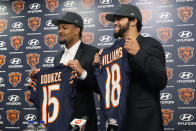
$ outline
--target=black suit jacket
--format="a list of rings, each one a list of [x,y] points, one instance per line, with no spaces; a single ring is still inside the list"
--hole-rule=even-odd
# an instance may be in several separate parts
[[[74,109],[74,118],[80,118],[84,116],[88,116],[88,119],[85,131],[97,131],[97,118],[95,104],[93,94],[93,92],[98,92],[98,90],[95,78],[93,74],[94,70],[94,68],[92,65],[95,53],[98,52],[99,49],[83,43],[81,43],[77,51],[76,55],[74,59],[78,59],[83,69],[85,69],[87,72],[87,76],[85,80],[78,80],[76,89],[77,91],[77,97],[75,98]],[[55,65],[59,64],[59,63],[64,52],[64,50],[63,49],[55,58],[54,63]]]
[[[152,38],[147,38],[140,36],[137,39],[141,49],[139,51],[135,56],[131,56],[129,57],[131,66],[132,67],[131,82],[128,93],[128,97],[127,124],[126,131],[163,131],[163,127],[161,111],[160,102],[160,90],[166,87],[167,81],[166,69],[165,64],[165,55],[161,43],[156,40]]]

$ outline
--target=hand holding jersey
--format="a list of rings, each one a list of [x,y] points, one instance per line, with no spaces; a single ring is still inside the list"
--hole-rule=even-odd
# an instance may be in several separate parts
[[[31,69],[29,73],[29,77],[33,80],[36,79],[35,76],[40,70],[40,68],[34,68],[32,69]]]
[[[137,54],[137,53],[140,49],[140,47],[138,41],[135,39],[129,38],[131,37],[126,37],[125,39],[125,43],[124,47],[130,55],[134,55],[133,56]]]
[[[99,53],[96,53],[94,57],[93,64],[93,65],[100,64],[101,63]]]
[[[100,57],[101,53],[102,55],[103,49],[100,49],[99,52],[94,55],[93,65],[96,66],[100,66],[101,64]]]
[[[73,69],[74,70],[76,70],[77,75],[80,76],[81,76],[84,71],[84,70],[81,66],[79,61],[76,59],[74,60],[72,60],[68,61],[67,66]]]

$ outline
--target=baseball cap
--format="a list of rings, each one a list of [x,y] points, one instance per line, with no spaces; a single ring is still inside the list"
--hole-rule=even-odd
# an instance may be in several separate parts
[[[52,22],[53,24],[59,26],[57,25],[65,23],[72,24],[73,24],[81,28],[82,30],[84,26],[83,24],[83,20],[82,17],[78,14],[74,12],[66,12],[60,17],[62,18],[53,19]]]
[[[115,12],[116,13],[111,14],[107,14],[106,17],[107,20],[110,21],[114,22],[115,21],[115,17],[118,16],[123,16],[133,18],[133,17],[137,18],[142,24],[142,15],[138,7],[135,6],[130,4],[123,4],[117,8]]]

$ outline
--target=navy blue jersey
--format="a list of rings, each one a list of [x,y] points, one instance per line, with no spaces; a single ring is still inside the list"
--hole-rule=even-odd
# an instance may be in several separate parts
[[[76,95],[75,84],[74,80],[75,76],[75,74],[71,69],[59,64],[60,65],[50,68],[49,68],[42,70],[36,75],[37,81],[33,81],[29,84],[31,92],[31,95],[30,100],[34,103],[37,108],[39,120],[42,120],[47,125],[48,131],[60,130],[65,131],[69,131],[70,129],[70,123],[73,119],[73,109],[74,99]]]
[[[127,91],[126,91],[129,85],[130,81],[130,67],[128,59],[128,54],[126,50],[123,48],[125,40],[123,39],[118,39],[111,47],[103,49],[102,53],[100,55],[100,61],[101,59],[100,67],[96,69],[95,75],[98,82],[99,88],[101,93],[100,102],[100,125],[101,125],[100,129],[101,131],[105,131],[110,123],[112,123],[118,125],[118,130],[121,131],[123,130],[125,121],[126,113],[126,107]]]

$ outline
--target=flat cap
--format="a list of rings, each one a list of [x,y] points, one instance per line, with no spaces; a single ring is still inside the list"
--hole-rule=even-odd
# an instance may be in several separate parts
[[[84,26],[83,24],[83,20],[82,17],[78,14],[74,12],[66,12],[60,17],[62,18],[53,19],[52,22],[53,24],[59,26],[57,25],[65,23],[72,24],[73,24],[81,28],[82,30]]]
[[[115,17],[118,16],[123,16],[133,18],[133,17],[137,18],[142,24],[142,15],[138,7],[135,6],[130,4],[123,4],[117,8],[115,12],[116,13],[111,14],[107,14],[106,17],[107,20],[110,21],[114,22],[115,21]]]

